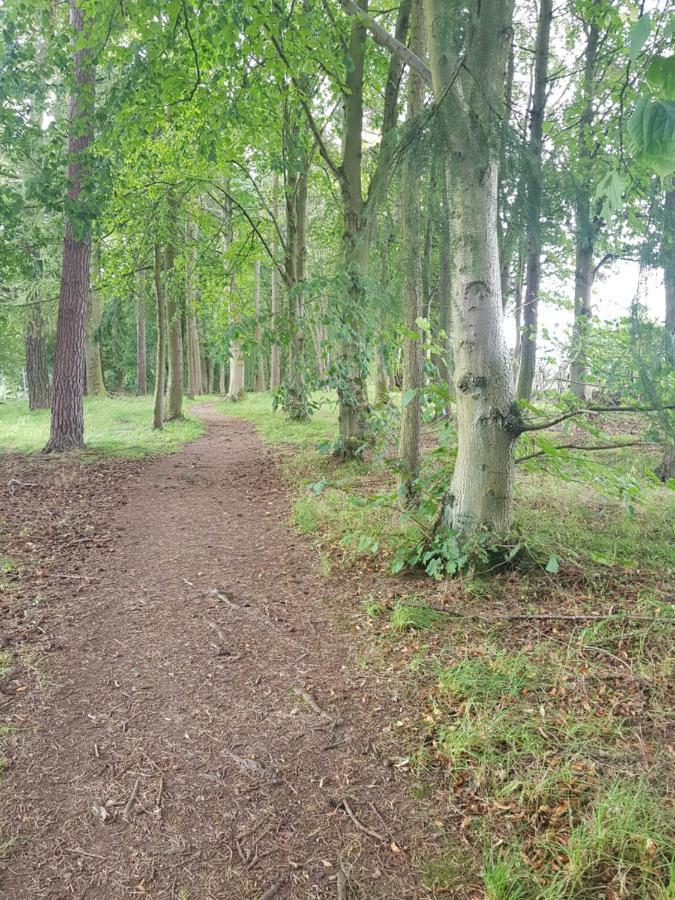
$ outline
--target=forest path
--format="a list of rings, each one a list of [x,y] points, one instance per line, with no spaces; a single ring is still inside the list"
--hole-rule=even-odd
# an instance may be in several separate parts
[[[289,502],[270,453],[262,448],[252,425],[200,406],[207,433],[175,455],[143,462],[126,504],[114,512],[115,550],[92,550],[85,570],[99,579],[68,602],[60,630],[61,651],[44,658],[43,690],[34,693],[21,712],[26,749],[2,778],[2,791],[15,812],[19,839],[9,855],[0,885],[2,898],[174,898],[182,900],[257,898],[412,898],[420,895],[416,848],[423,839],[421,822],[404,776],[387,764],[384,729],[399,711],[393,689],[357,665],[346,638],[325,601],[346,586],[319,574],[317,557],[287,523]]]

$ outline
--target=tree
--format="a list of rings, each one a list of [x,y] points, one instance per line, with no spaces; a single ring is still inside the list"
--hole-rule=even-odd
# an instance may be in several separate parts
[[[406,254],[406,270],[404,316],[405,330],[401,416],[399,450],[402,468],[400,492],[405,503],[414,504],[417,498],[417,481],[419,469],[423,357],[418,320],[421,316],[422,276],[420,234],[420,182],[417,158],[409,152],[404,161],[401,174],[402,192],[402,233]],[[421,114],[424,96],[424,84],[422,78],[414,71],[409,74],[407,119],[410,126]],[[421,0],[415,0],[412,12],[410,50],[422,58],[424,21]]]
[[[83,195],[84,183],[87,173],[85,155],[93,136],[95,67],[91,48],[80,43],[86,32],[84,14],[79,0],[70,0],[70,25],[74,34],[74,77],[68,113],[68,189],[66,197],[66,218],[63,250],[52,389],[52,410],[50,436],[44,452],[80,449],[84,446],[83,394],[84,390],[84,348],[86,305],[89,286],[91,243],[90,214]]]
[[[541,274],[542,235],[541,230],[542,180],[541,166],[544,117],[547,94],[547,79],[552,9],[552,0],[540,0],[535,56],[534,89],[530,115],[530,130],[529,153],[527,164],[527,238],[526,286],[523,314],[524,339],[522,345],[517,390],[518,399],[531,401],[536,364],[538,309]]]

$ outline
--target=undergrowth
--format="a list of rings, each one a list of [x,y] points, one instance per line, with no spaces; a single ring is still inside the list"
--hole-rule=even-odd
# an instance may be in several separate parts
[[[672,756],[667,744],[672,706],[674,620],[672,604],[674,495],[645,475],[649,461],[625,450],[607,457],[615,472],[579,481],[578,464],[555,458],[554,469],[518,468],[514,536],[510,549],[519,564],[482,573],[475,564],[467,569],[449,535],[439,537],[449,545],[435,548],[430,538],[436,511],[434,485],[448,482],[453,450],[427,430],[422,482],[429,489],[419,510],[402,515],[396,496],[397,472],[384,454],[340,467],[314,446],[334,424],[321,420],[283,464],[296,493],[294,523],[343,565],[384,574],[402,570],[394,581],[379,577],[376,592],[364,599],[357,629],[361,663],[396,681],[409,698],[406,712],[390,728],[405,754],[396,766],[410,771],[415,794],[434,803],[433,829],[445,844],[428,858],[424,878],[434,895],[495,900],[664,900],[675,892],[675,824],[671,802]],[[267,442],[293,443],[296,426],[273,416],[257,397],[254,419]],[[437,577],[436,581],[408,571],[416,563]],[[488,535],[481,549],[489,563],[493,548]]]

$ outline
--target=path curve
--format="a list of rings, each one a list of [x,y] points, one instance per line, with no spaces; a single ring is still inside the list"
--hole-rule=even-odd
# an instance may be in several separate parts
[[[8,859],[0,887],[2,898],[179,898],[185,900],[256,898],[376,898],[399,900],[421,896],[414,852],[421,834],[405,777],[389,765],[379,736],[396,715],[396,699],[377,677],[357,667],[346,633],[330,610],[340,585],[322,577],[309,543],[290,529],[288,500],[270,452],[263,449],[251,424],[199,407],[207,433],[177,454],[146,461],[115,517],[116,551],[94,550],[86,565],[100,580],[77,596],[62,624],[63,652],[48,656],[44,690],[32,698],[34,729],[25,732],[25,751],[1,782],[15,812],[19,840]]]

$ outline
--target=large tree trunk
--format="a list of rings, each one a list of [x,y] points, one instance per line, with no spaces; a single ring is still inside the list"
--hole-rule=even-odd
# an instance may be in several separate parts
[[[40,301],[35,293],[30,317],[25,335],[26,366],[29,406],[30,410],[49,408],[50,393],[49,388],[49,377],[46,346],[44,332],[44,323]]]
[[[552,0],[540,0],[540,6],[537,35],[534,94],[530,112],[529,173],[527,189],[527,256],[525,301],[523,313],[524,336],[517,387],[517,398],[531,401],[536,367],[538,328],[538,309],[541,273],[542,235],[541,230],[542,180],[542,141],[547,89],[550,30],[552,15]]]
[[[94,102],[95,69],[91,49],[77,49],[77,43],[74,52],[74,87],[68,109],[68,177],[67,206],[55,348],[51,405],[52,409],[50,437],[44,451],[65,451],[84,447],[84,420],[83,401],[84,379],[84,349],[86,304],[89,287],[91,242],[90,224],[80,198],[86,172],[83,157],[92,139]],[[70,0],[70,22],[76,41],[80,41],[84,28],[84,18],[78,0]]]
[[[89,290],[88,295],[85,340],[86,379],[87,393],[91,396],[106,397],[107,393],[105,386],[102,367],[100,345],[98,333],[103,317],[103,300],[99,291],[95,288]],[[99,276],[99,262],[98,258],[100,251],[95,252],[95,262],[96,276]]]
[[[177,286],[174,282],[173,273],[176,252],[173,242],[167,245],[165,253],[165,261],[168,329],[168,357],[169,383],[167,420],[176,420],[183,418],[183,353],[182,320]],[[171,204],[174,214],[176,208]]]
[[[402,399],[399,445],[401,468],[400,496],[405,504],[417,503],[420,454],[421,400],[423,365],[423,354],[420,336],[417,321],[422,313],[421,302],[423,291],[423,266],[420,257],[420,182],[418,161],[410,153],[404,160],[401,177],[402,187],[402,235],[406,256],[406,268],[404,306],[404,322],[407,332],[404,344]],[[415,119],[421,111],[423,103],[423,85],[420,77],[411,71],[409,75],[409,88],[407,117],[409,122]],[[423,37],[423,26],[421,0],[413,0],[410,48],[417,56],[422,57]],[[429,277],[427,273],[427,296],[429,293]],[[430,258],[430,235],[428,252]]]
[[[163,427],[164,417],[166,374],[166,347],[167,325],[167,312],[163,278],[163,254],[159,245],[155,245],[154,252],[154,276],[156,300],[157,334],[153,427],[159,429]]]
[[[593,220],[591,211],[592,197],[591,166],[595,151],[592,145],[592,136],[594,84],[599,34],[598,27],[594,22],[589,29],[586,51],[583,87],[584,110],[580,120],[578,169],[576,192],[576,253],[573,332],[572,339],[572,356],[570,374],[570,387],[575,396],[584,401],[590,400],[590,391],[587,382],[587,340],[592,316],[591,295],[594,274],[593,259],[598,223]]]
[[[448,151],[445,155],[450,190],[451,232],[453,255],[452,294],[452,327],[457,413],[458,450],[452,482],[443,501],[437,527],[463,534],[485,527],[504,534],[511,525],[514,468],[513,448],[517,431],[511,363],[504,335],[497,225],[498,193],[498,118],[494,112],[503,102],[504,76],[512,23],[512,4],[506,0],[475,0],[469,6],[474,33],[461,74],[447,48],[453,47],[454,9],[442,0],[425,0],[426,19],[434,92],[440,106]]]
[[[145,283],[145,272],[141,270],[138,274],[137,281],[136,313],[136,396],[145,396],[147,392],[147,358],[146,335],[146,306]]]

